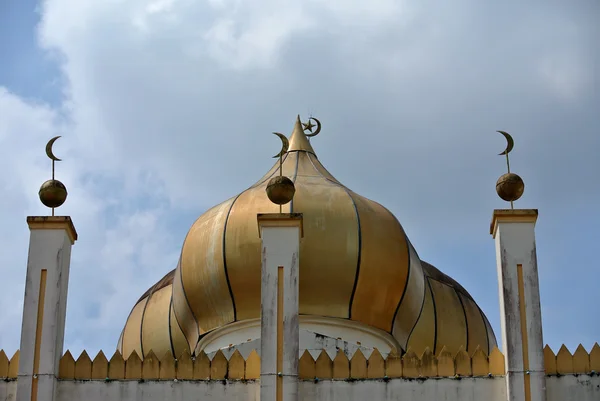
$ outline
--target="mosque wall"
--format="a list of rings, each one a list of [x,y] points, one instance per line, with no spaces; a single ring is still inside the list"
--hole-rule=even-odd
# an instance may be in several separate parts
[[[505,358],[496,347],[489,356],[479,350],[470,355],[463,350],[454,355],[442,350],[437,356],[428,351],[418,356],[410,350],[401,357],[393,352],[384,358],[377,350],[366,356],[359,350],[350,355],[340,350],[332,357],[324,350],[315,359],[308,351],[303,354],[299,362],[300,387],[300,400],[339,401],[365,400],[382,401],[400,399],[409,395],[412,400],[425,400],[445,399],[451,401],[506,400]],[[132,401],[137,400],[233,400],[258,401],[260,366],[260,358],[255,350],[245,357],[237,350],[228,357],[220,350],[211,358],[203,353],[194,359],[185,353],[177,361],[166,356],[160,359],[152,354],[142,360],[134,353],[126,360],[117,352],[108,360],[101,351],[92,361],[85,351],[75,360],[68,350],[61,359],[57,395],[59,401],[96,400]],[[600,399],[600,347],[596,344],[589,353],[580,345],[573,354],[563,345],[556,355],[548,346],[544,349],[547,395],[547,401],[596,401]],[[19,352],[9,358],[0,350],[0,401],[15,401]]]
[[[406,379],[402,378],[385,380],[381,379],[302,381],[299,386],[300,401],[361,401],[365,400],[382,401],[404,399],[428,401],[442,399],[450,401],[506,401],[506,386],[503,376],[489,378],[475,377],[457,379],[449,378]],[[213,401],[259,401],[260,384],[257,380],[241,381],[148,381],[128,380],[107,382],[103,381],[86,381],[64,380],[58,382],[57,401],[76,401],[80,400],[95,401],[107,400],[118,401],[208,400]],[[597,401],[600,397],[600,375],[566,375],[564,376],[547,376],[547,401]],[[9,381],[4,380],[0,382],[0,401],[14,401],[16,397],[16,380]]]

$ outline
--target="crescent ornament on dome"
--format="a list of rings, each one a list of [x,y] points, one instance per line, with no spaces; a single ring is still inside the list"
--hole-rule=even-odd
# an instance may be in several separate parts
[[[62,136],[57,136],[51,139],[50,139],[46,146],[46,153],[49,158],[54,161],[61,161],[61,159],[56,157],[53,153],[53,152],[52,148],[55,141],[61,137]]]
[[[514,141],[511,135],[504,131],[502,131],[498,130],[497,132],[501,134],[506,138],[507,142],[507,146],[505,150],[501,153],[498,155],[508,155],[512,150],[514,146]]]
[[[321,130],[322,126],[320,121],[316,118],[312,117],[310,117],[308,123],[303,123],[304,129],[304,131],[309,131],[310,133],[311,134],[306,133],[304,134],[308,137],[313,137],[319,134]],[[313,120],[316,123],[316,129],[313,133],[313,127],[315,127],[312,123]]]
[[[289,146],[289,142],[286,136],[280,133],[274,132],[272,133],[277,136],[281,139],[282,143],[282,148],[280,152],[274,156],[272,157],[274,158],[278,158],[282,157],[285,153],[287,153]]]

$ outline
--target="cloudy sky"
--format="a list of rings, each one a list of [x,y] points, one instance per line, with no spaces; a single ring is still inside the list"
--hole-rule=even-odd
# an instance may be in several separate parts
[[[0,212],[0,347],[11,354],[18,348],[29,232],[24,218],[48,213],[36,197],[40,184],[50,176],[50,164],[43,146],[53,135],[61,135],[54,152],[65,160],[57,165],[57,175],[69,188],[69,200],[58,212],[72,217],[80,236],[72,255],[65,347],[77,354],[82,350],[112,352],[128,313],[140,294],[175,266],[182,241],[193,221],[210,207],[245,189],[270,168],[279,144],[271,131],[291,132],[296,114],[317,116],[323,123],[323,132],[312,142],[322,163],[346,186],[387,206],[400,220],[421,257],[462,283],[489,316],[499,339],[499,313],[494,244],[488,230],[493,209],[507,207],[495,194],[495,180],[505,171],[504,140],[495,130],[510,131],[516,142],[510,165],[526,182],[525,195],[515,206],[539,209],[537,240],[545,342],[556,350],[563,342],[573,351],[580,342],[589,350],[600,337],[598,313],[600,196],[600,26],[600,4],[594,0],[521,2],[352,0],[254,1],[230,0],[48,0],[43,2],[0,0],[0,188],[3,197]]]

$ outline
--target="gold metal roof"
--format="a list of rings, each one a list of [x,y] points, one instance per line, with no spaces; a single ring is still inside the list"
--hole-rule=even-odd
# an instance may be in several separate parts
[[[456,282],[419,258],[398,220],[385,207],[350,190],[334,178],[319,161],[298,119],[294,126],[288,153],[283,156],[283,174],[295,182],[296,194],[292,202],[283,206],[283,212],[304,213],[304,237],[300,246],[300,313],[355,320],[391,333],[403,348],[421,352],[427,347],[436,352],[445,346],[454,353],[463,345],[470,353],[478,346],[489,352],[496,343],[490,324],[470,295]],[[157,355],[170,351],[178,355],[176,348],[194,350],[198,339],[205,333],[233,322],[260,317],[260,298],[261,246],[256,227],[257,213],[277,213],[280,209],[267,198],[265,188],[269,179],[279,172],[279,160],[267,174],[245,191],[205,212],[191,227],[184,242],[179,263],[167,281],[163,279],[140,300],[131,313],[118,346],[126,356],[133,350],[146,354],[152,348]]]

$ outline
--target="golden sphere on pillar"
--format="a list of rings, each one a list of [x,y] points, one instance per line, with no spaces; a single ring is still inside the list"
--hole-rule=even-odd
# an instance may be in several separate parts
[[[39,197],[41,202],[46,206],[50,208],[56,208],[62,205],[66,200],[68,194],[65,185],[58,180],[52,179],[48,180],[41,185],[39,192]]]
[[[278,205],[283,205],[289,203],[293,199],[295,192],[295,187],[293,182],[288,177],[284,176],[277,176],[270,179],[267,185],[266,190],[267,195],[270,200],[274,203]]]
[[[498,180],[496,184],[496,189],[498,194],[500,198],[506,201],[510,202],[518,200],[524,193],[524,183],[521,177],[516,174],[512,173],[506,173],[501,176]]]

